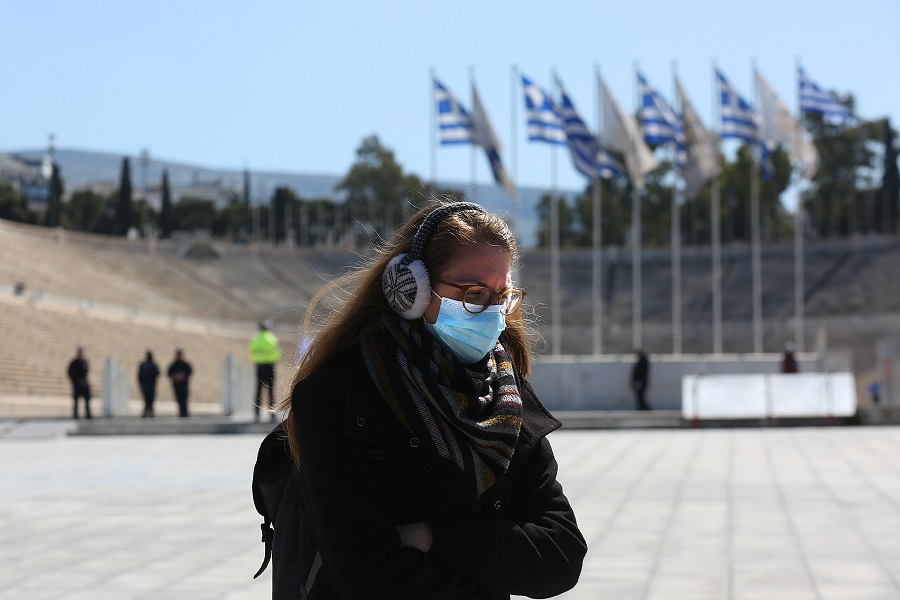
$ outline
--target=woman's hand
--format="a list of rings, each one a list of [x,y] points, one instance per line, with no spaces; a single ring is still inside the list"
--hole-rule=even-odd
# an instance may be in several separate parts
[[[400,537],[401,545],[417,549],[425,553],[430,551],[433,540],[432,530],[428,523],[422,522],[395,526]]]

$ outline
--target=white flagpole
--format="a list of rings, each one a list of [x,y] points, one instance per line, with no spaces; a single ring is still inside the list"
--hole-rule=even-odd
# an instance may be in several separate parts
[[[477,166],[476,162],[478,149],[473,139],[470,143],[470,178],[471,188],[469,196],[472,202],[477,202],[478,195],[477,188]],[[474,66],[470,65],[469,69],[470,83],[470,90],[474,90]],[[474,97],[470,103],[470,111],[474,106]]]
[[[642,349],[642,261],[641,252],[642,248],[641,205],[641,194],[636,181],[632,181],[632,311],[633,315],[632,340],[633,350]],[[640,91],[636,86],[638,67],[635,60],[633,86],[637,91],[632,93],[639,97]],[[634,161],[637,155],[637,141],[630,138],[631,152]],[[639,172],[634,176],[639,179],[643,175]],[[636,165],[639,170],[641,165]]]
[[[795,332],[795,348],[797,352],[804,352],[804,231],[805,221],[803,207],[803,163],[801,167],[797,196],[797,203],[794,222],[794,268]],[[801,148],[803,128],[799,85],[798,81],[797,91],[798,105],[798,125],[795,133],[796,155],[802,156]],[[797,73],[799,73],[800,64],[798,56],[797,61]]]
[[[550,216],[551,266],[551,310],[552,314],[551,348],[553,356],[561,354],[560,273],[559,222],[559,210],[557,194],[557,160],[556,143],[551,146],[551,183]]]
[[[672,330],[673,354],[680,355],[682,351],[682,321],[681,288],[681,257],[680,230],[681,220],[678,184],[676,180],[672,187],[671,208],[671,228],[672,292]],[[674,98],[677,94],[677,89],[674,85],[676,78],[676,64],[673,60],[672,68],[673,72],[673,82]],[[673,145],[673,153],[676,170],[678,161],[678,150],[677,141]]]
[[[751,177],[751,247],[752,269],[752,305],[753,327],[753,345],[754,353],[761,354],[763,350],[762,323],[762,296],[761,273],[761,243],[760,220],[760,158],[761,150],[757,139],[752,148],[753,163]],[[755,75],[756,69],[754,59],[753,78],[754,82],[757,110],[762,106]]]
[[[433,196],[436,190],[437,150],[437,109],[435,99],[435,86],[434,82],[435,78],[435,71],[433,67],[429,71],[430,78],[429,83],[429,103],[431,107],[430,113],[431,119],[430,145],[431,188],[430,192]]]
[[[598,172],[593,179],[592,234],[592,288],[593,310],[593,354],[597,355],[602,354],[603,344],[602,327],[603,309],[602,286],[602,182]],[[597,129],[598,133],[602,131],[602,107],[599,86],[599,68],[595,68],[596,73],[595,94],[595,102],[597,113]]]
[[[511,118],[510,154],[511,162],[511,176],[514,185],[518,185],[517,168],[517,106],[516,99],[518,87],[518,74],[516,66],[514,64],[511,69],[511,108],[510,112]],[[510,227],[515,235],[518,225],[518,207],[519,201],[516,194],[511,197],[511,204]]]
[[[712,194],[710,215],[711,225],[712,283],[713,333],[713,353],[717,355],[722,353],[723,349],[722,340],[722,305],[721,280],[720,189],[721,168],[718,164]],[[716,134],[716,160],[720,162],[721,144],[721,96],[717,74],[716,64],[714,59],[713,64],[713,114],[717,116],[719,124],[719,130]]]

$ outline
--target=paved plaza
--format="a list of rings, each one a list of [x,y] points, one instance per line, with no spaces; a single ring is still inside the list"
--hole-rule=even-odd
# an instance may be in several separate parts
[[[900,598],[900,427],[855,427],[558,431],[552,435],[562,480],[590,546],[581,581],[565,600],[758,599],[888,600]],[[0,423],[0,599],[64,600],[265,599],[270,593],[269,573],[255,581],[251,579],[263,556],[258,520],[250,495],[250,477],[260,434],[208,435],[64,436],[60,422]]]

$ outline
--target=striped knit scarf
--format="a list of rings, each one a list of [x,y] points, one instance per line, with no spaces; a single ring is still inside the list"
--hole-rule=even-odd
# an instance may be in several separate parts
[[[409,321],[390,316],[383,316],[384,326],[361,342],[362,354],[370,376],[395,415],[405,428],[422,440],[429,440],[439,456],[452,462],[465,474],[480,497],[506,472],[515,448],[522,423],[522,401],[517,387],[511,359],[499,341],[484,363],[479,363],[474,371],[458,362],[424,327],[420,320]]]

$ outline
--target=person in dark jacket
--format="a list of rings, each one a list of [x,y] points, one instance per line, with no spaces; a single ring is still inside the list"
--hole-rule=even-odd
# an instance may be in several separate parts
[[[791,342],[786,342],[784,346],[784,351],[781,366],[781,373],[788,374],[794,374],[799,372],[799,367],[795,353],[795,345]]]
[[[69,362],[67,370],[67,374],[72,386],[73,408],[73,418],[79,419],[78,402],[79,398],[84,398],[85,416],[88,420],[92,418],[90,409],[91,391],[88,379],[89,367],[89,361],[85,358],[83,349],[80,345],[76,350],[76,356]]]
[[[587,548],[572,508],[557,478],[557,464],[547,435],[561,425],[539,402],[528,382],[531,340],[519,308],[526,292],[514,286],[511,275],[516,255],[515,239],[504,221],[473,203],[431,204],[411,217],[368,267],[336,280],[319,293],[306,313],[308,326],[320,301],[336,288],[352,290],[341,308],[327,312],[327,321],[303,355],[294,379],[285,426],[293,455],[300,465],[301,505],[309,521],[321,563],[309,589],[309,598],[456,598],[507,599],[512,595],[551,597],[572,588],[578,580]]]
[[[192,374],[192,367],[184,358],[184,354],[183,350],[179,348],[176,352],[174,361],[168,367],[167,374],[172,383],[174,394],[178,404],[180,417],[188,417],[189,380]]]
[[[144,409],[142,417],[154,417],[154,410],[153,405],[155,400],[157,380],[160,374],[160,370],[158,366],[155,362],[151,351],[147,349],[145,360],[139,364],[137,378],[144,402]]]
[[[648,357],[645,351],[641,350],[636,350],[636,360],[632,368],[631,381],[630,385],[635,396],[636,405],[639,410],[652,410],[647,402],[645,397],[647,388],[649,383],[649,370],[650,366]]]

